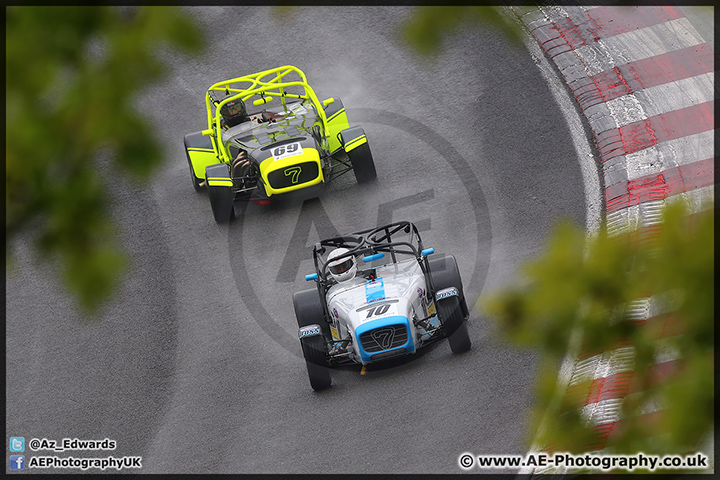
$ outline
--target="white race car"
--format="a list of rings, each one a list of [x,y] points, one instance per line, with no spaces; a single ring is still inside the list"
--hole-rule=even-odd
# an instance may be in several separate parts
[[[418,349],[446,337],[453,353],[466,352],[471,346],[466,323],[469,313],[456,260],[452,255],[427,257],[435,252],[433,248],[424,249],[415,224],[405,221],[377,228],[322,240],[312,249],[316,272],[305,276],[307,281],[315,281],[318,287],[293,294],[293,302],[299,328],[299,336],[312,388],[320,391],[332,385],[329,367],[350,363],[366,365],[391,358],[415,353]]]

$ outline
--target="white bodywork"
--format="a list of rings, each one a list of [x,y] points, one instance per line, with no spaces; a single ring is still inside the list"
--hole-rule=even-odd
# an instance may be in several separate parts
[[[391,353],[380,344],[392,340],[377,333],[377,345],[373,348],[380,348],[387,352],[385,356],[399,355],[413,353],[429,336],[424,328],[415,325],[414,320],[434,316],[430,324],[438,326],[434,303],[428,297],[425,277],[416,259],[411,259],[377,267],[375,282],[359,275],[352,279],[332,286],[327,293],[328,313],[332,321],[331,330],[333,340],[341,340],[351,336],[352,342],[349,348],[350,357],[358,363],[366,364],[373,361],[360,345],[357,338],[358,332],[368,331],[372,334],[388,325],[396,325],[404,320],[408,329],[409,340],[404,350],[397,348]]]

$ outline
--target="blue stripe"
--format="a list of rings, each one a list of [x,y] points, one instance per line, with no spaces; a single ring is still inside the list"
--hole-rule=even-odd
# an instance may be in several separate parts
[[[385,295],[384,284],[382,278],[378,278],[374,281],[369,281],[365,283],[365,287],[366,299],[367,302],[372,302],[385,299]]]

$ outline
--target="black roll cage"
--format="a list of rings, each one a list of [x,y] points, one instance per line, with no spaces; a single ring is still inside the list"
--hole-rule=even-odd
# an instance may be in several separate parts
[[[317,277],[316,282],[326,320],[330,319],[326,299],[327,290],[336,283],[328,280],[326,273],[328,263],[359,255],[372,255],[376,253],[389,253],[393,263],[397,263],[397,254],[408,254],[414,256],[426,278],[427,288],[427,294],[430,299],[434,296],[435,290],[429,271],[429,266],[427,255],[423,256],[421,253],[424,249],[417,227],[409,221],[400,221],[380,227],[363,230],[347,235],[342,235],[325,239],[315,244],[313,248],[313,258]],[[322,261],[322,255],[326,252],[326,247],[341,248],[347,248],[349,251],[331,260]],[[392,242],[392,237],[401,231],[403,235],[414,235],[417,245],[407,241]],[[397,247],[406,247],[410,250],[402,250]]]

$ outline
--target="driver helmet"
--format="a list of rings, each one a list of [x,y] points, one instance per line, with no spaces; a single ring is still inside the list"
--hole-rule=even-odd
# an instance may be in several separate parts
[[[341,282],[349,280],[355,277],[357,269],[354,255],[335,261],[331,260],[349,252],[349,249],[340,247],[334,250],[328,255],[328,269],[330,274],[337,282]]]
[[[239,99],[228,102],[220,109],[220,113],[228,128],[242,123],[248,119],[244,102]]]

